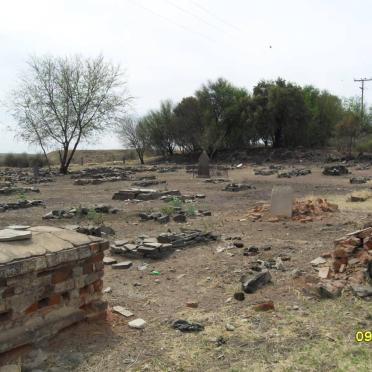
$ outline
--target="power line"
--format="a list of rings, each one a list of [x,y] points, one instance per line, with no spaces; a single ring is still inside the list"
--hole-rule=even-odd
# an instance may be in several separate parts
[[[187,31],[204,38],[205,39],[211,42],[215,43],[216,41],[205,35],[189,28],[172,20],[172,19],[165,16],[156,12],[151,9],[146,7],[138,2],[131,0],[127,0],[139,7],[169,22]]]
[[[211,12],[206,8],[201,5],[200,4],[193,0],[188,0],[205,13],[214,18],[223,24],[232,28],[239,32],[243,31],[236,26],[231,23],[228,22]]]
[[[361,94],[361,118],[363,121],[364,111],[364,89],[365,91],[364,83],[370,81],[372,81],[372,78],[361,78],[359,79],[354,79],[354,82],[361,82],[361,84],[360,88],[362,93]]]
[[[168,3],[177,9],[184,13],[193,17],[197,19],[203,23],[221,32],[225,32],[226,31],[222,29],[209,22],[202,17],[182,7],[181,7],[169,0],[164,0]]]

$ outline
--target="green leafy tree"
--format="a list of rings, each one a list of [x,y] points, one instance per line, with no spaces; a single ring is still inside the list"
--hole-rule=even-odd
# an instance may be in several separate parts
[[[345,114],[345,115],[341,121],[336,125],[336,136],[338,139],[340,148],[344,149],[351,157],[353,147],[362,127],[361,126],[361,120],[359,115],[354,112],[350,111]]]
[[[241,135],[241,130],[243,103],[248,94],[246,90],[242,88],[237,88],[227,81],[221,78],[214,82],[210,81],[195,93],[195,95],[199,102],[202,112],[203,127],[202,146],[206,150],[211,158],[218,149],[229,148],[229,145],[238,143]]]

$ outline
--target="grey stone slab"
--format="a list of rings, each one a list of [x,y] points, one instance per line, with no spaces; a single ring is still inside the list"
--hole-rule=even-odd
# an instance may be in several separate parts
[[[293,201],[293,191],[292,187],[288,186],[276,186],[272,188],[271,201],[271,211],[272,215],[276,216],[285,217],[292,217]]]
[[[128,269],[132,266],[132,262],[130,261],[122,261],[124,262],[120,262],[116,264],[113,264],[112,267],[114,269]]]
[[[30,239],[31,239],[32,235],[32,231],[26,231],[10,229],[2,229],[4,230],[0,230],[0,242],[15,241]]]

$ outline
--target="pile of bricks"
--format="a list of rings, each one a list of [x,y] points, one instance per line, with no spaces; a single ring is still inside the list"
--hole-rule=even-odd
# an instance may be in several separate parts
[[[109,243],[101,239],[54,227],[39,226],[30,229],[32,233],[32,239],[27,241],[0,242],[0,353],[25,345],[34,343],[54,335],[61,330],[81,320],[95,317],[104,314],[107,306],[101,299],[102,293],[103,264],[104,250],[108,249]]]
[[[321,220],[326,214],[338,211],[338,205],[331,203],[324,199],[319,198],[314,200],[295,200],[293,207],[293,213],[291,219],[295,221],[298,221],[303,223],[307,222],[311,222],[315,220]],[[270,215],[270,205],[260,203],[255,207],[248,212],[249,218],[255,221],[264,219],[269,222],[279,222],[282,218]]]
[[[335,247],[332,253],[326,253],[311,262],[318,271],[318,275],[321,281],[318,287],[323,297],[335,297],[341,294],[342,289],[349,285],[355,295],[366,298],[372,296],[372,287],[369,283],[372,279],[372,227],[350,233],[334,242]]]

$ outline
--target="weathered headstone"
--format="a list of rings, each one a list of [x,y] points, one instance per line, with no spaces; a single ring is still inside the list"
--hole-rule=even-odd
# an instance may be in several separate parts
[[[39,167],[38,165],[34,165],[33,168],[33,175],[35,179],[38,179],[39,177]]]
[[[210,178],[210,173],[209,158],[206,152],[204,151],[203,151],[199,158],[198,169],[198,177],[203,177]]]
[[[276,186],[272,188],[271,201],[271,211],[272,215],[277,216],[288,217],[292,217],[293,199],[293,191],[292,187],[288,186]]]

